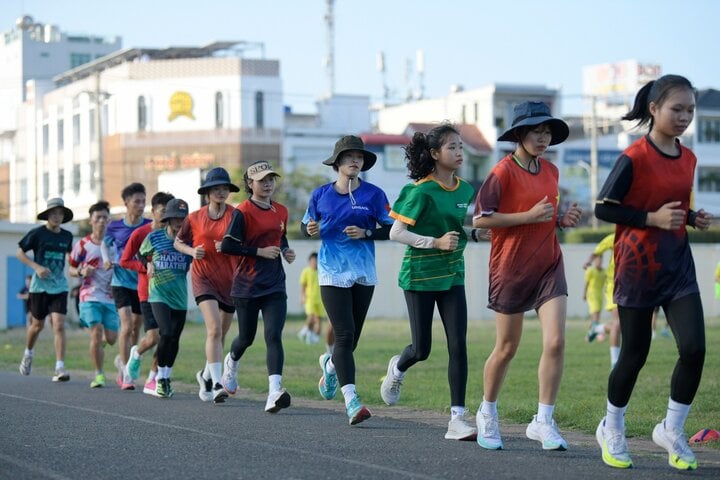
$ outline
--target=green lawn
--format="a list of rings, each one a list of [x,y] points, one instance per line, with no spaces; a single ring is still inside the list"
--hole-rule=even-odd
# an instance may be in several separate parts
[[[568,322],[565,371],[556,409],[556,418],[562,429],[592,433],[604,412],[609,364],[608,342],[587,344],[584,340],[585,323],[578,321]],[[669,382],[676,356],[674,341],[659,336],[653,343],[647,363],[640,375],[627,415],[628,436],[647,436],[656,422],[664,416],[669,392]],[[407,321],[367,321],[356,355],[358,392],[367,406],[380,405],[379,385],[389,358],[399,353],[410,340]],[[541,348],[538,320],[530,319],[526,322],[522,344],[512,365],[499,400],[501,422],[527,423],[537,408],[537,365]],[[436,321],[434,333],[435,337],[434,350],[428,360],[413,367],[407,375],[400,405],[439,412],[449,412],[449,397],[446,373],[447,355],[441,323]],[[295,336],[301,325],[298,320],[289,320],[285,330],[285,360],[284,385],[293,396],[319,399],[317,384],[320,373],[317,356],[324,351],[321,345],[303,345]],[[702,428],[719,428],[720,404],[715,397],[720,390],[720,353],[716,347],[720,342],[720,328],[715,321],[707,330],[708,351],[703,379],[687,424],[687,433],[692,434]],[[474,415],[481,400],[483,363],[494,345],[494,322],[472,322],[469,327],[469,376],[467,406]],[[184,331],[173,377],[176,381],[194,385],[194,374],[204,363],[204,326],[189,323]],[[265,368],[265,350],[261,327],[256,341],[240,362],[239,386],[261,392],[267,391],[267,374]],[[72,370],[88,371],[87,380],[91,377],[87,333],[69,329],[66,365]],[[0,369],[16,371],[24,346],[23,331],[0,332]],[[47,326],[37,343],[33,374],[50,374],[54,361],[51,329]],[[118,347],[108,347],[106,354],[106,371],[113,372],[112,361]],[[144,376],[149,364],[145,359],[142,372]],[[234,324],[231,334],[237,332]]]

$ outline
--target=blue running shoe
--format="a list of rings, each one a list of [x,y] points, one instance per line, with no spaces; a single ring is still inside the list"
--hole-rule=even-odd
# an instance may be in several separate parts
[[[134,358],[134,355],[137,351],[137,346],[133,346],[130,351],[129,360],[127,366],[127,372],[131,379],[135,380],[139,378],[140,371],[141,365],[141,359],[139,355],[138,358]]]
[[[371,417],[371,412],[364,406],[360,403],[359,399],[356,395],[346,408],[346,412],[349,419],[349,424],[354,425],[358,424]]]
[[[319,358],[319,362],[323,372],[318,385],[319,392],[323,399],[330,400],[334,398],[336,394],[338,385],[337,377],[336,373],[329,373],[327,370],[327,364],[331,357],[330,353],[324,353]]]

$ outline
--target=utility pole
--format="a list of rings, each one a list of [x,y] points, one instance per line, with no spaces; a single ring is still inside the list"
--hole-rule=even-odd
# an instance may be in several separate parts
[[[335,91],[334,49],[334,14],[333,9],[335,0],[326,0],[327,11],[325,16],[326,26],[326,36],[327,48],[325,60],[325,65],[328,85],[327,86],[327,96],[332,97]]]
[[[595,230],[598,228],[598,220],[594,214],[594,205],[597,199],[598,191],[598,148],[597,125],[597,119],[596,104],[597,98],[594,94],[591,98],[592,105],[591,108],[591,127],[590,164],[590,176],[591,216],[591,221],[592,229]]]
[[[102,94],[100,86],[101,78],[101,72],[97,71],[95,74],[95,90],[94,94],[95,98],[95,132],[97,144],[97,166],[95,171],[98,200],[104,200],[104,179],[103,170],[104,162],[102,132],[102,127],[101,123],[102,117],[101,111],[102,105]]]

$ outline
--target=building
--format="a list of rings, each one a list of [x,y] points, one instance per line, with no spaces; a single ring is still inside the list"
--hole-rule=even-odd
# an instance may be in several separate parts
[[[692,137],[692,148],[698,159],[696,174],[697,181],[694,196],[696,208],[702,208],[713,213],[716,217],[720,215],[720,91],[715,89],[706,89],[698,92],[696,103],[695,118],[689,129],[689,133]]]
[[[158,176],[163,172],[219,166],[232,170],[262,159],[279,162],[281,158],[283,121],[282,90],[278,61],[261,58],[243,58],[244,52],[260,45],[244,42],[216,42],[206,46],[157,49],[134,48],[121,50],[55,76],[52,82],[33,80],[27,82],[24,102],[19,114],[17,157],[11,166],[10,215],[12,221],[31,221],[49,197],[62,196],[79,219],[86,217],[87,208],[99,198],[109,200],[113,212],[124,211],[120,194],[122,188],[133,181],[145,184],[150,195],[156,191]],[[172,191],[190,200],[196,191]]]

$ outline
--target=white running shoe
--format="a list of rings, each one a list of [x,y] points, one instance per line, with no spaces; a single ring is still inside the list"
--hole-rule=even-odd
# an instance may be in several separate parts
[[[225,390],[221,384],[217,383],[214,387],[211,393],[211,398],[214,404],[224,403],[226,398],[228,398],[228,394]]]
[[[684,432],[680,430],[667,429],[664,420],[655,426],[652,435],[653,442],[667,451],[669,455],[668,461],[671,466],[680,470],[693,470],[697,469],[697,462],[694,453],[689,447],[687,438]]]
[[[30,375],[31,371],[33,357],[30,355],[23,355],[19,368],[19,372],[23,375]]]
[[[403,382],[404,376],[399,376],[395,375],[394,370],[400,358],[400,355],[395,355],[390,360],[388,366],[386,375],[383,379],[380,391],[382,399],[387,405],[391,406],[397,403],[400,399],[401,387]]]
[[[229,352],[224,359],[224,371],[222,377],[222,384],[225,389],[230,395],[234,395],[236,392],[238,387],[237,378],[237,373],[239,361],[233,361]]]
[[[603,417],[598,426],[596,432],[596,439],[601,449],[603,462],[608,465],[615,468],[632,468],[633,463],[629,454],[629,450],[625,436],[624,431],[610,428],[606,424],[606,419]]]
[[[66,371],[65,369],[61,367],[55,370],[55,374],[53,375],[52,380],[54,382],[65,382],[70,380],[70,376]]]
[[[567,443],[561,435],[558,429],[556,422],[551,418],[549,422],[539,420],[536,414],[526,430],[526,435],[529,439],[541,442],[544,450],[556,450],[563,451],[567,450]]]
[[[280,410],[289,407],[291,403],[291,397],[289,393],[284,389],[269,393],[266,403],[265,408],[265,412],[272,413],[276,413]]]
[[[449,421],[447,431],[444,438],[449,440],[472,441],[477,439],[477,428],[468,421],[467,416],[467,411],[463,415],[457,416]]]
[[[213,401],[212,380],[206,380],[202,377],[203,371],[202,369],[196,373],[196,380],[199,386],[199,390],[198,394],[200,399],[205,402]]]
[[[503,443],[500,435],[498,415],[487,415],[478,410],[476,415],[477,435],[477,443],[483,448],[491,450],[499,450],[504,448]]]

